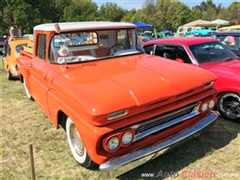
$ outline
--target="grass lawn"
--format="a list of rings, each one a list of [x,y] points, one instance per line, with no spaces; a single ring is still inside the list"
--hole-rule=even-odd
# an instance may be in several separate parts
[[[23,86],[18,80],[12,81],[8,81],[4,70],[1,63],[0,68],[1,80],[0,78],[1,88],[1,115],[2,119],[0,136],[2,140],[0,143],[2,155],[0,160],[1,164],[0,170],[3,180],[31,180],[31,175],[30,164],[29,145],[32,143],[34,159],[36,179],[60,180],[97,180],[101,179],[98,167],[92,170],[87,170],[81,167],[76,163],[71,154],[67,142],[66,136],[63,129],[56,130],[49,120],[38,107],[34,101],[29,100],[25,94]],[[115,179],[125,180],[129,179],[144,179],[148,180],[153,179],[207,179],[195,177],[197,172],[214,173],[214,179],[240,179],[240,123],[230,122],[219,118],[215,126],[200,136],[152,161],[141,166]],[[156,178],[145,177],[154,175]],[[168,173],[173,177],[166,177]],[[153,174],[144,174],[146,173],[155,173]]]

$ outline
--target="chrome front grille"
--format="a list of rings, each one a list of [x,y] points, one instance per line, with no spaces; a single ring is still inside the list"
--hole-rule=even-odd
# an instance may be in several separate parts
[[[140,139],[156,132],[164,129],[171,126],[176,124],[193,117],[199,114],[198,108],[199,109],[200,102],[197,103],[193,104],[180,109],[170,113],[160,116],[155,117],[150,119],[146,122],[132,126],[136,133],[134,141],[136,141]]]
[[[140,125],[136,130],[137,133],[140,133],[145,131],[154,127],[170,121],[174,119],[182,116],[192,112],[194,108],[195,107],[191,107],[186,109],[185,109],[181,111],[177,112],[173,114],[167,115],[164,117],[157,117],[151,120],[151,122],[148,122]]]

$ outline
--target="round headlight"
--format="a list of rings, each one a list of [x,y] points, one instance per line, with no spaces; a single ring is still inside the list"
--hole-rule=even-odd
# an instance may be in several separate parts
[[[125,135],[122,136],[122,143],[125,145],[129,144],[132,140],[133,134],[131,132],[127,132],[123,134]]]
[[[205,112],[208,108],[208,104],[206,103],[205,102],[202,106],[202,110],[201,108],[202,112]]]
[[[214,108],[215,104],[214,100],[211,100],[208,105],[208,106],[210,109]]]
[[[112,151],[116,149],[119,145],[119,138],[117,137],[112,137],[108,142],[108,149]]]

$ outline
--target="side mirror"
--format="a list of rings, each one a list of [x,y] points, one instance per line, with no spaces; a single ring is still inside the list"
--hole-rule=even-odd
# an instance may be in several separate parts
[[[182,63],[184,63],[184,60],[180,58],[176,58],[175,61]]]

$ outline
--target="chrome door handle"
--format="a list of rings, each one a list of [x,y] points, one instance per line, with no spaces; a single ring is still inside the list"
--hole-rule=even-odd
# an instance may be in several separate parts
[[[27,64],[28,67],[32,67],[32,64],[30,63]]]

